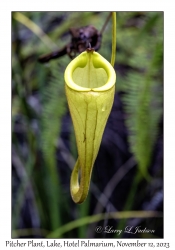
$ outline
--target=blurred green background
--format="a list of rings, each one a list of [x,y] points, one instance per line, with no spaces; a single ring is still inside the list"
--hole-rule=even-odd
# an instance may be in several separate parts
[[[115,69],[117,77],[114,106],[110,115],[98,156],[93,170],[91,186],[87,200],[81,205],[74,204],[70,195],[69,186],[71,171],[77,158],[77,152],[73,128],[66,101],[64,87],[64,71],[71,59],[66,55],[42,65],[38,60],[39,56],[60,49],[70,42],[71,38],[69,29],[73,27],[77,28],[89,25],[93,25],[97,30],[101,31],[109,12],[12,12],[12,19],[12,238],[18,238],[23,237],[40,238],[163,238],[163,232],[163,74],[163,12],[117,12],[117,41]],[[111,57],[112,22],[110,19],[102,35],[102,44],[99,53],[109,61]],[[131,234],[124,232],[127,226],[146,228],[154,231]],[[121,234],[104,232],[109,227],[122,230]],[[100,234],[96,233],[95,228],[98,224],[105,230]]]

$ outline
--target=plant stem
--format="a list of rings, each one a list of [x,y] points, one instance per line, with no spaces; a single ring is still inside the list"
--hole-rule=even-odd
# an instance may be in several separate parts
[[[114,68],[115,59],[116,49],[116,12],[112,12],[112,51],[111,60],[111,64]]]

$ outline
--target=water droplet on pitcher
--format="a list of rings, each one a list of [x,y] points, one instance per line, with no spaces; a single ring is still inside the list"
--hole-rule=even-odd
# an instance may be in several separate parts
[[[104,112],[106,110],[106,106],[103,106],[102,108],[102,112]]]

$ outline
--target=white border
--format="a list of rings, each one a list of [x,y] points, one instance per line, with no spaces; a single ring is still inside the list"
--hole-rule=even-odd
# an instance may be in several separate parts
[[[0,6],[1,13],[0,16],[0,46],[1,50],[0,79],[0,119],[1,123],[0,128],[0,186],[0,220],[1,224],[0,229],[0,248],[4,250],[5,240],[11,240],[11,11],[51,11],[55,10],[62,11],[109,11],[113,10],[118,11],[164,11],[164,41],[165,45],[164,50],[164,106],[164,155],[165,159],[164,164],[164,172],[165,176],[164,181],[164,193],[165,197],[164,202],[165,215],[164,222],[164,240],[156,240],[153,242],[170,242],[171,248],[175,247],[174,234],[175,211],[174,192],[174,184],[175,170],[174,158],[175,150],[175,137],[174,133],[175,125],[175,113],[174,109],[175,91],[175,83],[174,79],[175,69],[175,30],[174,26],[175,22],[174,7],[173,1],[154,1],[150,0],[144,1],[111,1],[109,6],[109,1],[70,1],[60,1],[56,0],[42,1],[32,1],[16,0],[7,1],[1,1]],[[121,240],[125,242],[126,240]],[[149,242],[149,240],[144,241]]]

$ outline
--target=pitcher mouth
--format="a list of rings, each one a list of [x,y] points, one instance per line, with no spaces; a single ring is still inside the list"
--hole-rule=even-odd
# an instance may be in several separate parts
[[[77,91],[104,91],[108,90],[114,86],[116,79],[116,75],[114,70],[110,63],[98,53],[93,51],[85,51],[78,56],[73,60],[70,63],[67,67],[65,71],[65,76],[64,74],[65,81],[68,87]]]

